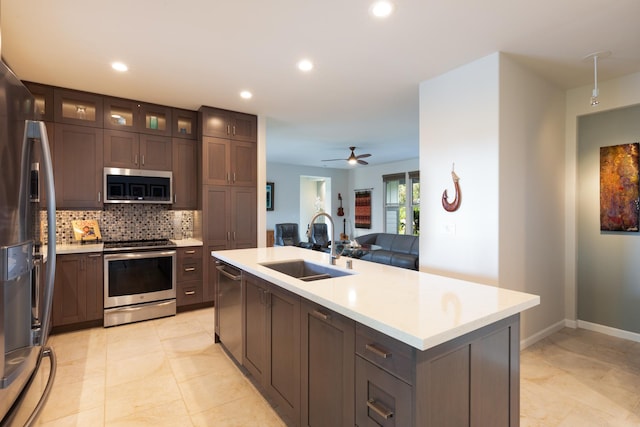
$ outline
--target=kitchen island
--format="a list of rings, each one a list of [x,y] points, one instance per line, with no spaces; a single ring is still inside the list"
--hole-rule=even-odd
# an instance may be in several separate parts
[[[456,426],[461,425],[519,426],[519,313],[538,304],[539,296],[353,259],[339,258],[335,266],[329,265],[329,254],[292,247],[274,247],[211,252],[216,259],[241,270],[241,357],[235,357],[291,425],[337,425]],[[329,272],[320,280],[305,281],[274,269],[276,264],[292,260],[304,260]],[[221,342],[225,344],[224,333],[220,333]],[[347,261],[352,263],[352,269],[346,268]]]

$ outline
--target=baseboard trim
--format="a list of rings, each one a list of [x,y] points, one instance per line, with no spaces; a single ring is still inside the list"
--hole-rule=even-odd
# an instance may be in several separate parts
[[[580,328],[586,329],[592,331],[601,333],[619,338],[625,339],[637,342],[640,342],[640,334],[611,327],[602,325],[580,320],[578,320],[576,325]]]
[[[529,337],[525,339],[520,341],[520,350],[524,350],[524,349],[545,338],[560,330],[565,327],[568,327],[567,320],[562,320]]]

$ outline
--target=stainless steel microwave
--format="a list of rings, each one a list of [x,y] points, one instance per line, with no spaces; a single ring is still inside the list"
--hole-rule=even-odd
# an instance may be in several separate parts
[[[144,203],[171,204],[173,199],[172,192],[172,171],[158,171],[104,167],[104,203]]]

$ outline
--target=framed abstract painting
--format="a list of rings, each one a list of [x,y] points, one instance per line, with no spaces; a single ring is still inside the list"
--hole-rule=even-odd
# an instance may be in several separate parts
[[[614,231],[637,232],[639,224],[639,153],[640,143],[634,143],[611,146],[600,148],[600,231]]]

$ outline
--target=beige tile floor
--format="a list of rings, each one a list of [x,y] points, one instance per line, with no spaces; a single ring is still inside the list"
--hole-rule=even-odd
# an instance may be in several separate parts
[[[213,309],[203,309],[167,318],[109,328],[99,328],[51,336],[49,343],[56,353],[58,365],[57,374],[51,396],[38,421],[41,427],[98,426],[167,426],[176,427],[235,426],[280,427],[285,425],[247,379],[213,340]]]
[[[42,427],[98,426],[262,427],[285,426],[252,385],[213,340],[213,309],[204,309],[162,319],[104,329],[100,328],[51,336],[50,342],[58,358],[58,372],[52,395],[39,420]],[[599,427],[640,426],[640,344],[584,330],[564,329],[523,351],[521,358],[521,427]]]

